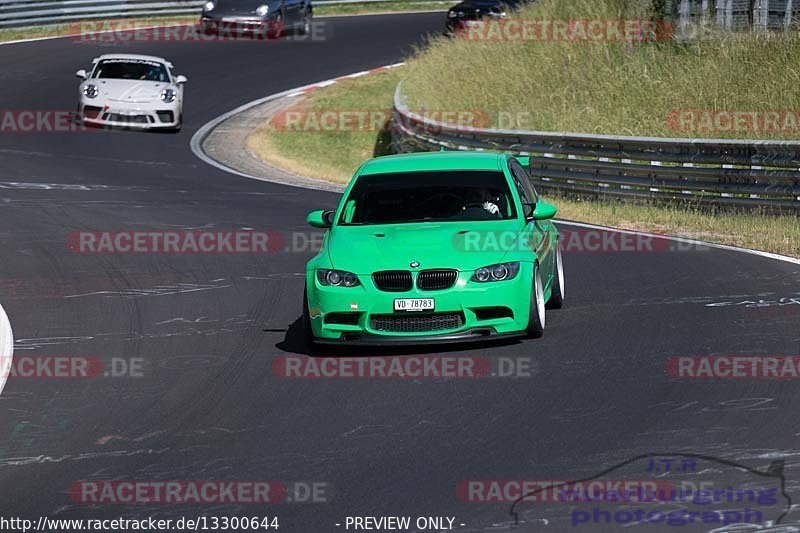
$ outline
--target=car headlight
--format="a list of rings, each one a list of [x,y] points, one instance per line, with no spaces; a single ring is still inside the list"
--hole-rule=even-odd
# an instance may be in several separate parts
[[[99,94],[99,90],[96,85],[92,84],[86,84],[83,89],[83,94],[88,98],[96,98]]]
[[[266,16],[269,12],[269,6],[267,5],[261,5],[257,7],[255,11],[258,16],[262,17]]]
[[[454,11],[449,11],[448,14],[448,18],[455,18],[457,15],[458,14]]]
[[[209,1],[204,4],[203,11],[207,11],[205,12],[211,11],[215,9],[215,4],[213,1]]]
[[[516,277],[520,270],[520,262],[512,262],[510,263],[501,263],[480,268],[476,270],[471,279],[473,281],[481,283],[510,280]]]
[[[317,271],[317,278],[320,284],[327,286],[335,286],[354,287],[360,284],[358,277],[354,274],[350,272],[335,270],[321,269]]]
[[[170,88],[166,88],[161,92],[160,97],[161,100],[167,103],[172,103],[175,99],[177,94],[175,90]]]

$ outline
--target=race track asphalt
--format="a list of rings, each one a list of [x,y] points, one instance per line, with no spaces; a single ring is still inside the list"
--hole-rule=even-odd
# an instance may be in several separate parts
[[[672,381],[665,373],[666,358],[676,355],[800,355],[800,305],[749,307],[742,302],[800,297],[800,265],[732,251],[672,245],[654,252],[575,252],[566,254],[567,305],[550,313],[543,339],[403,352],[468,355],[531,360],[532,376],[515,379],[359,379],[284,380],[274,374],[271,363],[279,356],[303,353],[298,331],[306,250],[266,254],[79,254],[67,249],[71,231],[261,228],[287,235],[304,231],[307,211],[335,206],[337,195],[239,178],[204,164],[188,149],[190,136],[210,119],[249,101],[281,90],[399,61],[424,34],[442,29],[442,13],[328,19],[334,33],[329,42],[157,42],[108,45],[63,39],[0,46],[0,108],[15,110],[74,110],[77,82],[73,72],[103,52],[134,52],[167,56],[187,78],[185,125],[179,135],[123,131],[0,133],[0,301],[14,327],[15,356],[93,356],[102,360],[142,358],[144,377],[81,379],[10,379],[0,397],[0,514],[4,516],[78,518],[217,516],[278,516],[284,532],[341,531],[347,515],[455,516],[459,531],[487,531],[509,520],[509,503],[464,503],[455,494],[459,480],[558,480],[583,478],[636,455],[664,451],[712,455],[766,470],[772,458],[786,458],[787,488],[797,488],[800,426],[798,381],[754,380]],[[93,480],[282,480],[327,482],[334,488],[328,503],[257,505],[88,505],[73,501],[67,492],[76,481]],[[545,523],[528,504],[521,531],[593,531],[592,526],[572,528],[564,505],[547,510]]]

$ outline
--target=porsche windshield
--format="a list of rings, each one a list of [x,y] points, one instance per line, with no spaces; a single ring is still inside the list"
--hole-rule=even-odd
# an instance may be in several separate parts
[[[431,172],[412,172],[365,175],[360,176],[348,197],[340,219],[339,225],[355,225],[388,224],[435,221],[477,221],[511,219],[516,217],[515,207],[505,175],[499,171],[435,171]]]
[[[151,81],[169,83],[169,75],[165,66],[159,63],[150,61],[120,60],[103,60],[97,66],[94,72],[93,78]]]

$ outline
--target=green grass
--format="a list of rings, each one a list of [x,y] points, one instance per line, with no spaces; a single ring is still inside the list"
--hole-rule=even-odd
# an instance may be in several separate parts
[[[405,0],[379,2],[360,4],[326,5],[314,6],[314,16],[343,15],[374,13],[400,12],[415,11],[430,11],[445,10],[452,6],[454,2],[446,1],[427,1]]]
[[[489,114],[493,124],[515,129],[651,136],[688,136],[729,138],[800,139],[800,122],[794,130],[774,132],[723,131],[676,131],[667,124],[671,112],[688,109],[748,111],[793,110],[800,116],[800,34],[795,31],[758,36],[748,32],[729,35],[709,35],[704,39],[681,43],[673,39],[656,43],[520,41],[491,42],[487,40],[435,37],[415,53],[406,72],[404,87],[410,104],[435,109],[481,110]],[[626,19],[650,16],[636,0],[540,0],[514,16],[523,19]]]
[[[362,162],[372,157],[389,154],[388,137],[384,131],[340,131],[328,132],[310,131],[306,132],[286,131],[265,126],[250,136],[248,144],[251,151],[280,166],[307,176],[338,182],[346,182]],[[316,111],[334,110],[347,112],[357,110],[380,111],[387,119],[390,115],[394,88],[400,79],[402,68],[369,75],[352,80],[346,80],[314,92],[306,101],[309,110]]]
[[[558,218],[635,230],[661,233],[759,250],[800,258],[800,224],[796,216],[776,216],[753,213],[733,213],[711,214],[703,210],[678,206],[651,206],[605,201],[583,201],[572,198],[556,197],[552,200],[559,208]]]

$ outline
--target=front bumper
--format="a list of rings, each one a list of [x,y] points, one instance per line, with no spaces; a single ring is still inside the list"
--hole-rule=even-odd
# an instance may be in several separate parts
[[[340,338],[334,339],[323,338],[314,340],[319,344],[332,345],[379,346],[395,345],[399,346],[437,344],[452,344],[485,341],[495,339],[509,339],[525,336],[525,331],[503,333],[499,333],[493,328],[477,328],[452,334],[432,335],[423,335],[408,337],[392,337],[385,335],[375,335],[367,333],[343,333]]]
[[[165,103],[161,105],[147,104],[129,104],[122,102],[109,102],[101,104],[82,100],[79,106],[78,113],[84,123],[101,126],[145,129],[158,128],[176,128],[180,123],[180,114],[179,107],[173,103]]]
[[[473,272],[460,272],[455,284],[451,289],[426,291],[415,288],[405,292],[385,292],[378,289],[369,275],[359,275],[360,285],[352,288],[324,286],[319,283],[314,270],[308,271],[306,279],[311,329],[316,342],[340,344],[410,344],[453,343],[484,340],[499,337],[523,335],[529,320],[533,273],[533,265],[523,263],[519,273],[511,280],[483,284],[469,281]],[[430,312],[394,312],[394,301],[398,298],[434,298],[435,308]]]

